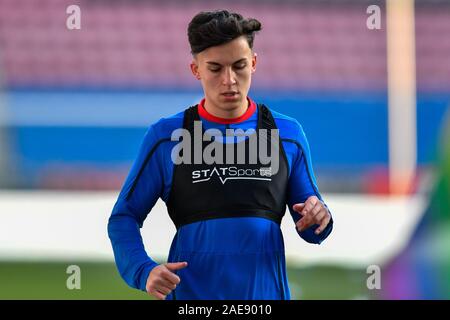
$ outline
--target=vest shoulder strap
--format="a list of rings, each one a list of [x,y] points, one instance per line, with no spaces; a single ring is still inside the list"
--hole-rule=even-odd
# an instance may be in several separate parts
[[[258,104],[258,128],[263,128],[268,130],[277,128],[275,121],[271,112],[267,106],[263,104]],[[183,128],[190,130],[193,129],[193,125],[194,121],[200,120],[198,109],[198,105],[188,107],[184,112]]]

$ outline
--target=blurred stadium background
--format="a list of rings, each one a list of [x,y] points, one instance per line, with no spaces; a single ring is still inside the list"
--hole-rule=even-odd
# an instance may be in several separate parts
[[[232,1],[70,0],[0,0],[0,299],[148,299],[145,294],[126,287],[116,271],[106,229],[107,220],[148,124],[198,102],[202,96],[200,84],[192,78],[188,68],[190,58],[186,29],[191,17],[201,10],[229,9],[260,20],[264,27],[254,41],[259,60],[250,94],[252,98],[299,120],[310,142],[314,167],[319,186],[335,218],[335,231],[321,246],[310,245],[298,238],[289,216],[283,222],[292,299],[367,299],[450,298],[450,209],[449,130],[445,131],[450,95],[450,1],[402,0],[375,1],[249,0]],[[174,232],[163,203],[157,202],[142,230],[148,254],[164,262]],[[73,3],[81,7],[81,30],[68,30],[66,8]],[[81,268],[81,290],[68,290],[66,268],[73,263]],[[369,265],[381,266],[381,290],[369,290],[366,285]],[[370,4],[381,7],[381,30],[369,30],[366,24]]]

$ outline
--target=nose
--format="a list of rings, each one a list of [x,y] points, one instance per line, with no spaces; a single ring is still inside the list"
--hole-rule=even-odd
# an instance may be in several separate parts
[[[224,68],[223,80],[222,81],[224,85],[228,86],[236,84],[236,80],[234,71],[230,68]]]

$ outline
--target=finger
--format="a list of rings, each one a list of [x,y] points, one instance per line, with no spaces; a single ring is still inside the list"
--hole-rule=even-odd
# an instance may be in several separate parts
[[[309,213],[316,204],[318,199],[316,196],[310,196],[305,203],[305,206],[303,210],[302,210],[305,214],[309,214]]]
[[[161,272],[161,277],[166,280],[170,282],[171,284],[175,284],[176,285],[180,283],[180,277],[170,271],[170,270],[167,269]]]
[[[156,290],[151,290],[153,291],[148,292],[156,298],[160,300],[165,300],[166,296],[158,291]]]
[[[312,210],[311,209],[310,215],[311,215],[314,222],[318,224],[319,224],[326,215],[330,213],[329,212],[323,201],[322,201],[318,199],[316,204]]]
[[[156,286],[163,286],[171,290],[174,290],[176,288],[176,284],[172,283],[169,281],[163,278],[161,278],[155,281],[155,283]]]
[[[324,208],[321,202],[319,200],[310,212],[311,217],[316,221],[318,221],[316,217],[319,212],[324,209]]]
[[[303,209],[305,205],[305,203],[298,203],[293,205],[293,210],[299,213],[301,213],[301,212]]]
[[[165,286],[161,285],[157,286],[154,288],[159,292],[166,296],[172,291],[171,289]]]
[[[312,218],[313,222],[317,224],[320,224],[323,219],[325,218],[328,213],[326,209],[322,207],[321,207],[318,212]]]
[[[177,262],[173,263],[166,263],[165,266],[171,271],[176,271],[184,268],[187,267],[187,262]]]
[[[304,225],[302,220],[304,219],[301,219],[296,223],[296,227],[299,232],[303,231]]]
[[[319,226],[316,230],[315,232],[316,234],[320,234],[326,227],[330,221],[331,219],[331,217],[328,213],[322,220]]]
[[[313,224],[313,220],[307,216],[306,216],[302,218],[296,223],[296,224],[299,231],[301,232],[308,228]]]

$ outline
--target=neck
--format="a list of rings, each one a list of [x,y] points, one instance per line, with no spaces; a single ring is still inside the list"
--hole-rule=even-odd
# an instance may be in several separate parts
[[[207,104],[205,98],[200,102],[198,110],[200,116],[204,118],[209,121],[223,124],[227,124],[238,123],[246,120],[251,117],[254,113],[256,109],[256,105],[248,96],[242,109],[236,112],[226,112],[226,114],[222,113],[213,112],[209,110],[210,108],[207,109],[206,104]]]
[[[230,109],[223,109],[216,107],[215,107],[209,102],[207,98],[206,98],[203,105],[204,109],[211,115],[218,118],[230,120],[241,117],[247,110],[250,104],[247,98],[236,108]]]

